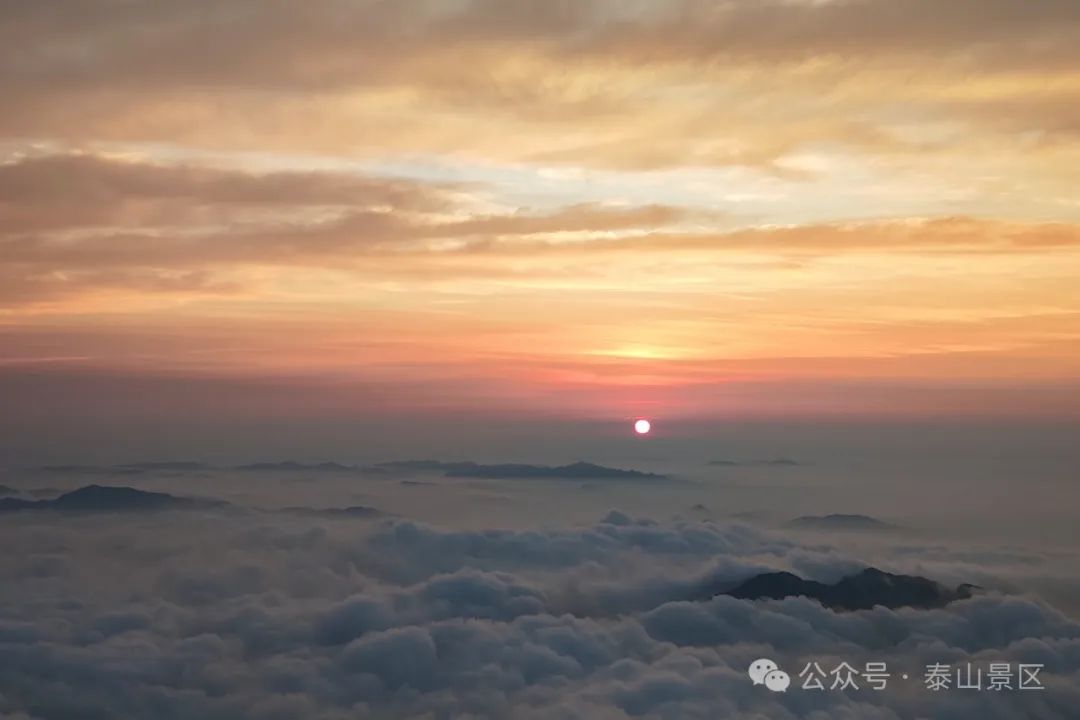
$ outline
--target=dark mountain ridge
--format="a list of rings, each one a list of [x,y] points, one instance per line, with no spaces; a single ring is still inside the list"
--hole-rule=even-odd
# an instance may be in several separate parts
[[[381,463],[377,466],[387,470],[441,472],[444,477],[453,478],[498,479],[587,479],[657,480],[666,479],[666,475],[642,471],[614,468],[583,461],[557,466],[512,463],[500,464],[483,464],[470,461],[448,462],[433,460],[406,460]]]
[[[759,574],[728,590],[715,593],[748,600],[775,599],[798,596],[811,598],[834,610],[861,610],[881,606],[893,609],[903,607],[930,609],[942,607],[953,601],[970,598],[979,588],[973,585],[964,584],[952,589],[924,577],[888,573],[872,567],[831,584],[804,579],[789,572],[775,572]]]
[[[178,497],[164,493],[144,491],[128,487],[89,485],[51,499],[39,500],[28,500],[13,498],[0,498],[0,511],[39,510],[54,510],[72,512],[97,512],[148,511],[172,509],[203,509],[228,507],[228,503],[221,501]]]
[[[798,517],[786,523],[786,527],[797,529],[826,530],[880,530],[895,529],[896,526],[866,515],[854,514],[843,514],[837,513],[820,516],[804,516]]]

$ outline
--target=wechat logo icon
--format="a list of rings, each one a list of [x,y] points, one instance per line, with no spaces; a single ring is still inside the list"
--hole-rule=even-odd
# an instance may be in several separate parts
[[[754,685],[764,684],[771,692],[785,692],[790,684],[790,676],[778,667],[776,663],[768,659],[758,659],[748,667],[748,674]]]

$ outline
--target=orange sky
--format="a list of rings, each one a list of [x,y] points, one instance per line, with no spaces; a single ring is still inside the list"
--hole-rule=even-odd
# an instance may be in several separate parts
[[[168,0],[144,5],[23,2],[0,10],[0,74],[6,97],[0,120],[0,374],[40,378],[90,374],[246,381],[261,378],[382,388],[380,405],[405,412],[462,407],[521,415],[689,417],[828,414],[1080,416],[1080,5],[1070,0],[845,0],[769,2],[356,2],[266,3]]]

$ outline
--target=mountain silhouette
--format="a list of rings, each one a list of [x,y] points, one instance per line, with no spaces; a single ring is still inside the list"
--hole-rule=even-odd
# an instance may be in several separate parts
[[[757,575],[729,590],[717,593],[741,599],[780,599],[797,595],[817,600],[823,605],[835,610],[861,610],[881,606],[892,608],[908,607],[927,609],[943,607],[951,602],[971,597],[977,586],[967,584],[951,589],[924,577],[888,573],[872,567],[846,577],[833,584],[827,584],[801,578],[789,572],[771,572]]]
[[[196,472],[210,470],[214,468],[212,466],[202,462],[194,461],[157,461],[151,462],[130,463],[114,467],[124,470],[152,471],[186,472]]]
[[[746,460],[720,459],[712,460],[707,463],[708,466],[719,467],[796,467],[802,465],[802,462],[787,458],[774,458],[772,459]]]
[[[150,492],[128,487],[89,485],[50,500],[25,500],[14,498],[0,498],[0,511],[37,510],[54,510],[74,512],[97,512],[146,511],[174,509],[190,509],[219,508],[229,506],[224,501],[218,501],[177,497],[166,493]]]
[[[386,513],[369,506],[350,506],[339,508],[315,508],[294,506],[283,508],[278,512],[294,515],[309,517],[348,518],[360,519],[367,518],[385,517]]]
[[[431,460],[406,460],[381,463],[376,467],[400,471],[441,472],[444,477],[455,478],[499,479],[598,479],[653,480],[666,479],[665,475],[648,472],[607,467],[593,463],[581,461],[566,465],[554,466],[509,463],[505,464],[482,464],[470,461],[446,462]]]
[[[852,514],[831,514],[822,516],[803,516],[795,518],[786,524],[787,527],[795,529],[835,530],[878,530],[895,529],[895,526],[866,515]]]
[[[289,460],[280,462],[259,462],[236,466],[232,469],[243,471],[270,472],[317,472],[340,473],[355,473],[364,469],[353,465],[347,465],[335,462],[303,463]]]

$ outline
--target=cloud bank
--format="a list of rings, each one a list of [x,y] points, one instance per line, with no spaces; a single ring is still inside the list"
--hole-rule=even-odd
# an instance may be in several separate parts
[[[77,717],[243,718],[441,717],[614,718],[806,717],[914,718],[945,713],[957,718],[1070,717],[1080,697],[1080,626],[1035,599],[991,593],[932,610],[867,610],[837,613],[805,597],[755,602],[722,596],[696,601],[679,600],[701,579],[738,581],[765,569],[790,568],[826,581],[859,566],[830,550],[806,548],[743,525],[637,520],[615,511],[591,527],[523,531],[442,529],[405,520],[359,520],[325,526],[306,516],[268,524],[255,519],[188,513],[151,519],[82,517],[63,526],[20,516],[0,530],[11,550],[0,562],[4,615],[0,628],[0,710],[8,716],[54,720]],[[750,682],[745,669],[759,657],[770,657],[793,674],[811,659],[827,664],[883,661],[920,679],[925,663],[1044,663],[1045,692],[930,692],[914,681],[885,690],[772,693]]]

